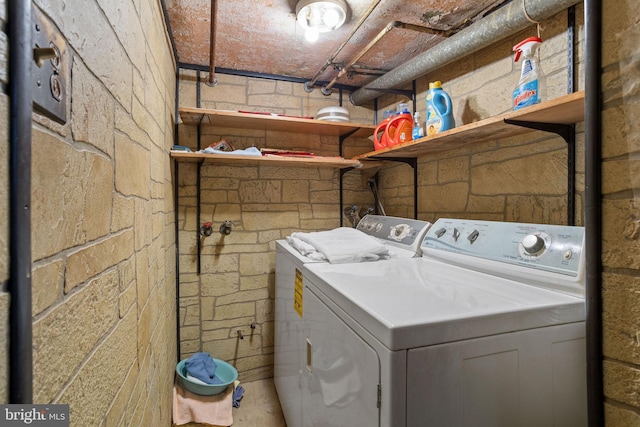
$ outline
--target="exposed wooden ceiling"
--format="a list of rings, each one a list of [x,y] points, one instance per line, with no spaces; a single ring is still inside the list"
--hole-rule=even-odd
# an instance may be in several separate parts
[[[334,85],[359,87],[446,39],[450,35],[481,18],[502,4],[505,0],[346,0],[349,10],[346,23],[334,32],[320,34],[320,39],[314,43],[307,42],[295,16],[296,0],[215,0],[215,42],[213,60],[215,68],[245,72],[278,75],[313,81],[318,85],[334,81]],[[208,67],[210,63],[211,0],[165,0],[172,35],[180,63]],[[396,26],[390,26],[396,20]]]

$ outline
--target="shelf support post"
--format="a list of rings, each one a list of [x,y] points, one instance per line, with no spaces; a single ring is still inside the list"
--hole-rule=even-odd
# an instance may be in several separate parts
[[[344,142],[352,135],[361,129],[362,128],[358,127],[342,135],[340,135],[339,140],[339,154],[342,158],[344,155],[343,150]]]
[[[339,210],[340,226],[343,226],[343,196],[343,178],[344,174],[355,168],[347,168],[345,169],[340,169],[339,182]],[[343,149],[344,147],[344,143],[349,137],[361,129],[358,127],[344,134],[339,136],[339,156],[344,157]]]
[[[343,224],[343,208],[344,204],[343,195],[343,189],[344,185],[343,182],[343,178],[346,173],[358,168],[354,167],[348,167],[339,170],[339,203],[340,213],[339,211],[340,225],[342,228]]]

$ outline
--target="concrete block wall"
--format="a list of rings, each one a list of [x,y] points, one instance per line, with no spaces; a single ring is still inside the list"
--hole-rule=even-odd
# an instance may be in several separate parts
[[[113,1],[45,1],[33,4],[48,17],[67,44],[67,54],[61,59],[68,70],[66,78],[67,122],[61,125],[35,113],[33,117],[32,166],[32,185],[33,402],[42,404],[57,403],[70,404],[70,426],[167,426],[171,424],[171,406],[176,352],[175,251],[172,179],[168,152],[173,143],[175,86],[175,64],[164,21],[161,4],[158,0]],[[0,192],[0,211],[7,212],[7,143],[0,144],[0,171],[4,184]],[[7,281],[7,221],[2,221],[0,233],[0,280]],[[7,348],[6,293],[0,299],[1,346]],[[0,97],[3,124],[0,139],[7,141],[7,98],[5,89]],[[1,38],[0,52],[3,90],[6,82],[6,37]],[[2,402],[7,402],[5,369],[0,370]],[[2,366],[6,366],[6,351],[2,351]],[[3,0],[0,18],[4,21],[5,4]]]
[[[418,158],[418,215],[420,219],[432,221],[440,217],[455,217],[480,218],[491,220],[565,224],[567,220],[567,145],[562,138],[549,133],[537,131],[527,135],[481,143],[473,143],[461,148]],[[422,119],[426,118],[426,98],[429,82],[439,80],[452,99],[455,121],[458,126],[482,120],[511,110],[511,94],[519,79],[521,63],[513,63],[512,47],[524,38],[536,35],[536,28],[533,26],[525,31],[432,72],[417,80],[417,107]],[[564,12],[541,24],[541,66],[546,74],[548,100],[567,93],[567,13]],[[413,215],[413,182],[411,169],[403,164],[383,169],[380,180],[383,204],[387,205],[387,213],[400,216]],[[577,159],[575,180],[577,188],[575,216],[578,224],[583,222],[584,167],[582,146],[584,142],[583,125],[578,123],[576,141]],[[582,5],[576,7],[576,90],[584,89],[584,38]],[[389,97],[380,102],[380,111],[406,101],[396,97]]]
[[[205,163],[200,170],[200,224],[197,223],[197,165],[181,162],[179,169],[180,322],[181,358],[185,358],[197,351],[206,351],[235,365],[242,382],[271,377],[273,373],[273,313],[275,254],[275,240],[284,238],[295,231],[314,231],[331,229],[340,226],[339,193],[339,170],[330,168],[215,165]],[[314,116],[319,108],[339,105],[339,91],[326,98],[317,88],[311,93],[305,92],[302,84],[217,74],[218,86],[212,87],[201,84],[201,108],[226,110],[268,111],[273,113],[302,116]],[[339,154],[338,137],[243,129],[201,126],[201,148],[224,138],[239,150],[250,146],[311,151],[318,155],[335,156]],[[344,175],[344,205],[373,206],[373,197],[366,182],[367,175],[354,171]],[[196,107],[197,79],[196,71],[183,71],[180,77],[180,106]],[[349,139],[345,145],[345,157],[372,150],[372,142],[367,139]],[[181,125],[179,131],[179,143],[195,149],[197,145],[197,127]],[[350,116],[355,122],[372,123],[372,110],[349,105]],[[198,238],[198,231],[203,222],[213,222],[213,236]],[[232,234],[223,237],[217,230],[224,221],[232,221]],[[201,244],[201,272],[197,274],[197,246]],[[201,80],[207,79],[206,73],[201,73]],[[245,337],[239,340],[238,331]]]

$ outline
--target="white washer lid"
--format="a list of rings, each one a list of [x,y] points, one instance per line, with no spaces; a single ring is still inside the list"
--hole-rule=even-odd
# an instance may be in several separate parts
[[[339,306],[351,317],[391,350],[399,350],[462,340],[560,324],[585,321],[585,305],[583,299],[450,265],[430,259],[409,259],[399,259],[382,263],[366,263],[343,265],[321,264],[309,264],[304,267],[305,284],[313,283],[318,289]]]

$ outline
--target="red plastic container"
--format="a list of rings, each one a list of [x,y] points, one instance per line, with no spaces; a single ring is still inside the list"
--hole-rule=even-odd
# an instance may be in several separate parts
[[[386,146],[391,147],[412,140],[413,120],[411,114],[405,113],[394,116],[387,124],[385,132],[386,138]]]

